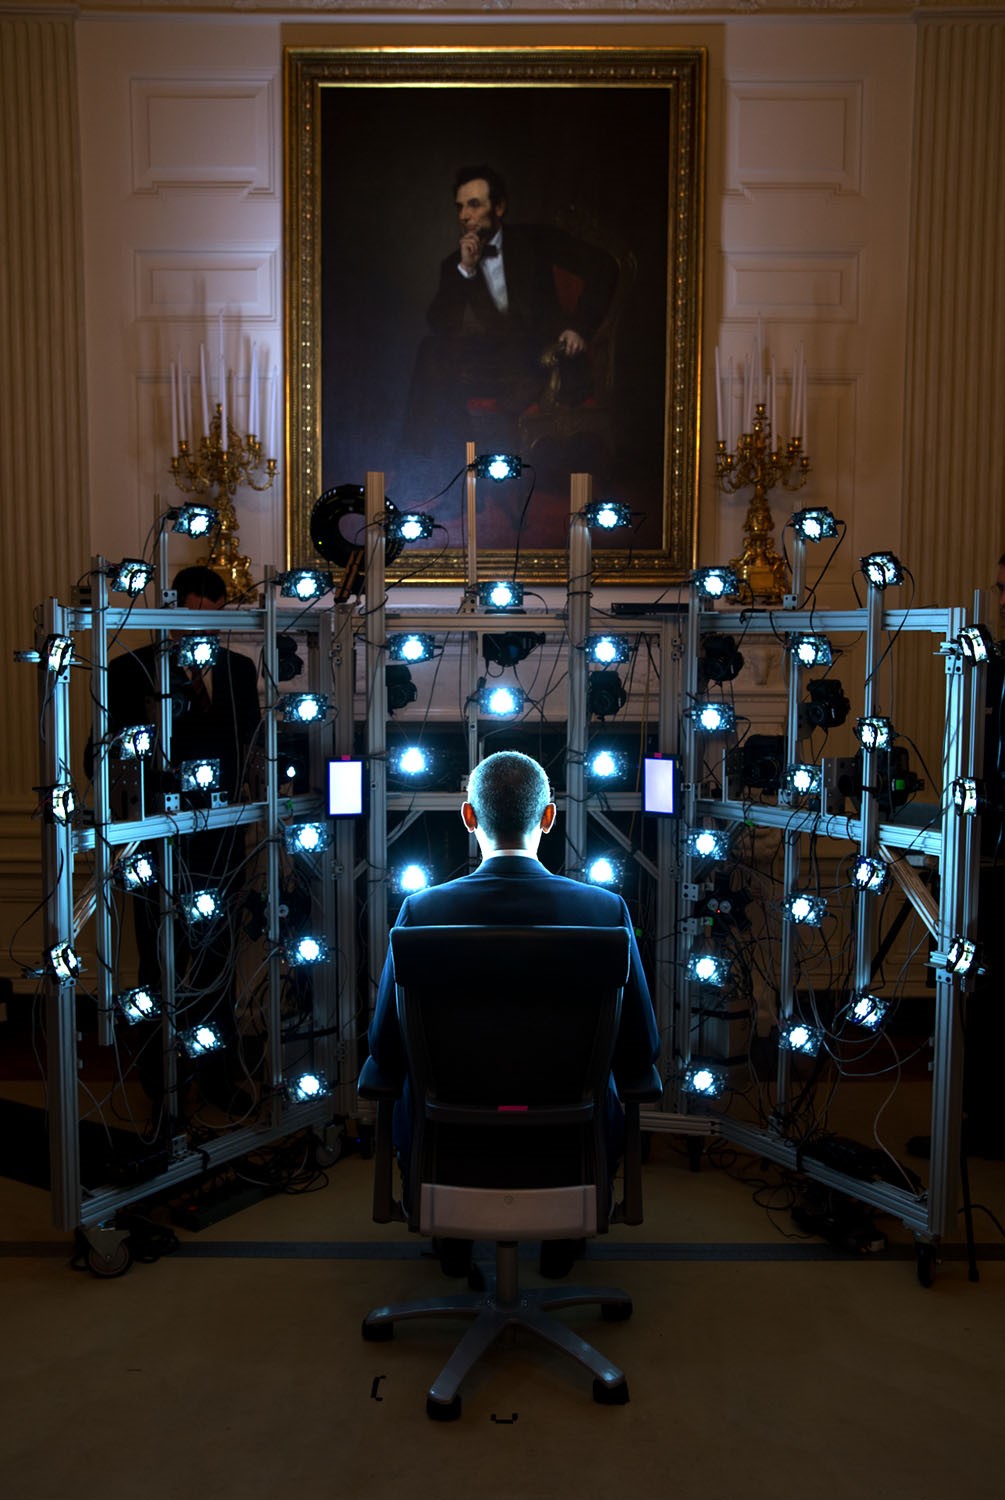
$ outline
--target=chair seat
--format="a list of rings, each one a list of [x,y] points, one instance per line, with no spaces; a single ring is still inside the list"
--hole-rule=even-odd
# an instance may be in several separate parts
[[[490,1189],[423,1183],[420,1192],[420,1233],[433,1236],[503,1241],[586,1238],[597,1233],[597,1189],[591,1184],[545,1189]]]

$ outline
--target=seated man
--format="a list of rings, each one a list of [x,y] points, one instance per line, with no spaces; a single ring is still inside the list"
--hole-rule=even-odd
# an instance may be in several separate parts
[[[638,948],[625,901],[614,893],[550,873],[537,859],[540,838],[553,827],[556,811],[545,772],[536,761],[516,751],[493,753],[472,771],[461,813],[465,826],[476,836],[483,863],[471,874],[406,898],[395,925],[439,925],[532,926],[569,925],[627,928],[630,936],[630,972],[624,991],[620,1022],[606,1104],[608,1171],[612,1176],[623,1147],[623,1116],[616,1090],[616,1080],[645,1076],[659,1054],[658,1028]],[[368,1038],[371,1055],[386,1079],[403,1087],[395,1112],[394,1141],[400,1163],[407,1163],[411,1136],[411,1107],[404,1051],[396,1010],[390,951],[379,984],[376,1008]],[[563,1275],[571,1265],[575,1247],[553,1240],[542,1251],[543,1273]],[[463,1274],[466,1267],[464,1254],[442,1257],[447,1274]],[[491,932],[486,932],[486,948],[491,952]]]

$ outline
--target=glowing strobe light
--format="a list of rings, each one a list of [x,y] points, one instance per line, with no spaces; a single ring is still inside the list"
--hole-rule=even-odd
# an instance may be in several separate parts
[[[848,1009],[848,1014],[851,1020],[860,1025],[874,1031],[879,1028],[888,1009],[888,1004],[875,996],[868,994],[861,994],[854,998]]]
[[[393,769],[402,775],[410,777],[421,776],[429,770],[429,758],[424,750],[418,746],[409,746],[394,754],[392,761]]]
[[[794,634],[789,641],[789,652],[793,659],[801,666],[808,668],[812,667],[830,665],[833,659],[831,643],[826,636],[811,634]]]
[[[692,584],[698,596],[713,599],[738,596],[739,591],[738,575],[734,569],[727,567],[709,567],[697,569],[692,575]]]
[[[178,1033],[178,1040],[185,1053],[193,1060],[213,1051],[219,1050],[224,1046],[218,1027],[204,1023]]]
[[[586,878],[589,883],[607,887],[619,884],[623,873],[623,866],[621,862],[605,855],[597,857],[588,862],[586,869]]]
[[[427,538],[434,532],[434,521],[432,517],[420,512],[409,512],[394,516],[388,519],[386,526],[388,536],[401,542],[410,543]]]
[[[79,973],[81,966],[79,958],[71,944],[57,944],[49,950],[47,957],[50,971],[61,984],[73,981]]]
[[[781,1026],[779,1034],[779,1047],[783,1050],[796,1052],[808,1056],[817,1056],[824,1038],[821,1031],[800,1021],[792,1020]]]
[[[891,747],[895,732],[890,718],[880,716],[858,717],[853,727],[855,736],[864,750],[886,750]]]
[[[704,828],[689,829],[684,837],[687,851],[693,858],[719,860],[727,858],[730,844],[730,836],[727,831]]]
[[[388,639],[388,655],[391,661],[418,662],[430,659],[434,653],[435,641],[431,635],[419,633],[391,635]]]
[[[110,570],[110,589],[114,592],[124,593],[133,596],[139,595],[153,579],[154,570],[152,565],[140,559],[125,559]]]
[[[184,668],[195,668],[203,670],[214,665],[218,654],[219,646],[218,636],[210,634],[191,634],[183,637],[174,647],[174,654],[178,665]]]
[[[293,598],[305,602],[323,597],[333,586],[333,576],[329,571],[300,569],[287,572],[280,577],[280,597]]]
[[[221,908],[219,899],[216,893],[209,889],[202,889],[191,892],[182,902],[182,913],[186,921],[193,925],[211,921],[219,915]]]
[[[860,565],[869,585],[881,591],[891,586],[902,585],[905,576],[903,566],[896,556],[889,552],[878,552],[860,558]]]
[[[628,763],[624,754],[606,749],[599,749],[591,754],[587,761],[587,771],[589,776],[601,781],[609,781],[614,780],[626,774]]]
[[[148,757],[152,754],[154,742],[155,728],[153,724],[127,726],[113,740],[112,747],[122,761]]]
[[[331,1085],[323,1075],[311,1072],[305,1072],[287,1082],[284,1086],[284,1093],[290,1103],[307,1103],[331,1095]]]
[[[715,701],[696,704],[688,713],[694,728],[704,733],[730,733],[735,730],[736,718],[735,711],[731,705]]]
[[[602,665],[607,665],[628,661],[630,654],[630,648],[628,640],[621,636],[599,635],[588,637],[586,644],[587,657],[589,661]]]
[[[329,847],[331,840],[331,830],[327,824],[317,821],[306,820],[286,824],[284,830],[284,844],[287,853],[298,854],[312,854]]]
[[[217,758],[200,758],[182,761],[179,769],[181,789],[187,792],[206,792],[219,789],[221,781],[221,760]]]
[[[588,503],[583,513],[588,524],[606,530],[620,528],[631,524],[631,509],[628,504],[609,500],[599,500]]]
[[[503,611],[518,608],[522,605],[524,594],[523,585],[512,580],[495,580],[479,585],[478,591],[479,600],[484,608],[499,611]]]
[[[726,1088],[726,1075],[724,1070],[703,1064],[691,1064],[685,1071],[683,1081],[683,1091],[688,1094],[709,1098],[719,1097]]]
[[[731,966],[729,958],[723,955],[705,951],[689,954],[686,966],[687,977],[697,983],[716,988],[723,988],[729,981]]]
[[[822,540],[836,536],[838,531],[838,524],[832,512],[826,508],[806,508],[793,514],[791,524],[796,533],[802,540],[816,543]]]
[[[312,935],[302,935],[286,943],[284,950],[288,965],[299,967],[316,965],[328,961],[330,957],[330,949],[322,939]]]
[[[135,1025],[141,1022],[155,1018],[161,1013],[158,999],[151,991],[144,987],[137,987],[115,995],[114,1004],[125,1021],[130,1025]]]
[[[414,894],[426,889],[431,883],[431,874],[427,868],[417,863],[409,863],[396,872],[393,877],[394,889],[399,893],[407,895]]]
[[[853,888],[874,894],[881,894],[887,887],[890,880],[889,866],[882,860],[860,855],[854,861],[851,872],[851,881]]]
[[[125,856],[118,861],[113,871],[113,878],[116,884],[125,890],[130,891],[153,885],[156,880],[156,868],[151,851],[141,850],[129,855]]]
[[[512,717],[521,712],[525,701],[522,689],[506,684],[487,686],[480,690],[478,700],[480,709],[486,714],[495,717]]]
[[[791,793],[801,796],[819,796],[822,788],[822,771],[820,766],[809,763],[793,763],[786,768],[785,777],[785,785]]]
[[[179,508],[169,511],[169,516],[173,519],[173,532],[196,537],[204,537],[219,524],[219,511],[213,507],[196,504],[187,504]]]
[[[520,457],[506,454],[489,454],[476,456],[472,470],[477,478],[488,478],[498,482],[511,478],[518,478],[522,472],[523,465]]]
[[[327,695],[322,694],[301,693],[283,695],[279,700],[279,708],[283,722],[305,724],[324,722],[328,714],[329,702]]]
[[[803,892],[793,892],[783,901],[783,914],[786,919],[796,924],[816,927],[820,926],[828,908],[826,898]]]

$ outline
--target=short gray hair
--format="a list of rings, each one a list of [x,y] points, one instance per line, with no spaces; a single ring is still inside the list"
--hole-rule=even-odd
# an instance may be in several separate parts
[[[467,798],[475,810],[479,825],[492,840],[513,838],[521,840],[540,824],[545,809],[552,799],[548,778],[539,763],[525,754],[515,751],[502,751],[490,755],[476,766],[469,777]]]

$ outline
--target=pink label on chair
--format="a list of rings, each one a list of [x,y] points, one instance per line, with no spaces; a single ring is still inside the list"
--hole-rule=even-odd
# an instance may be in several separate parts
[[[526,1105],[501,1105],[497,1107],[497,1112],[526,1112],[530,1108]]]

